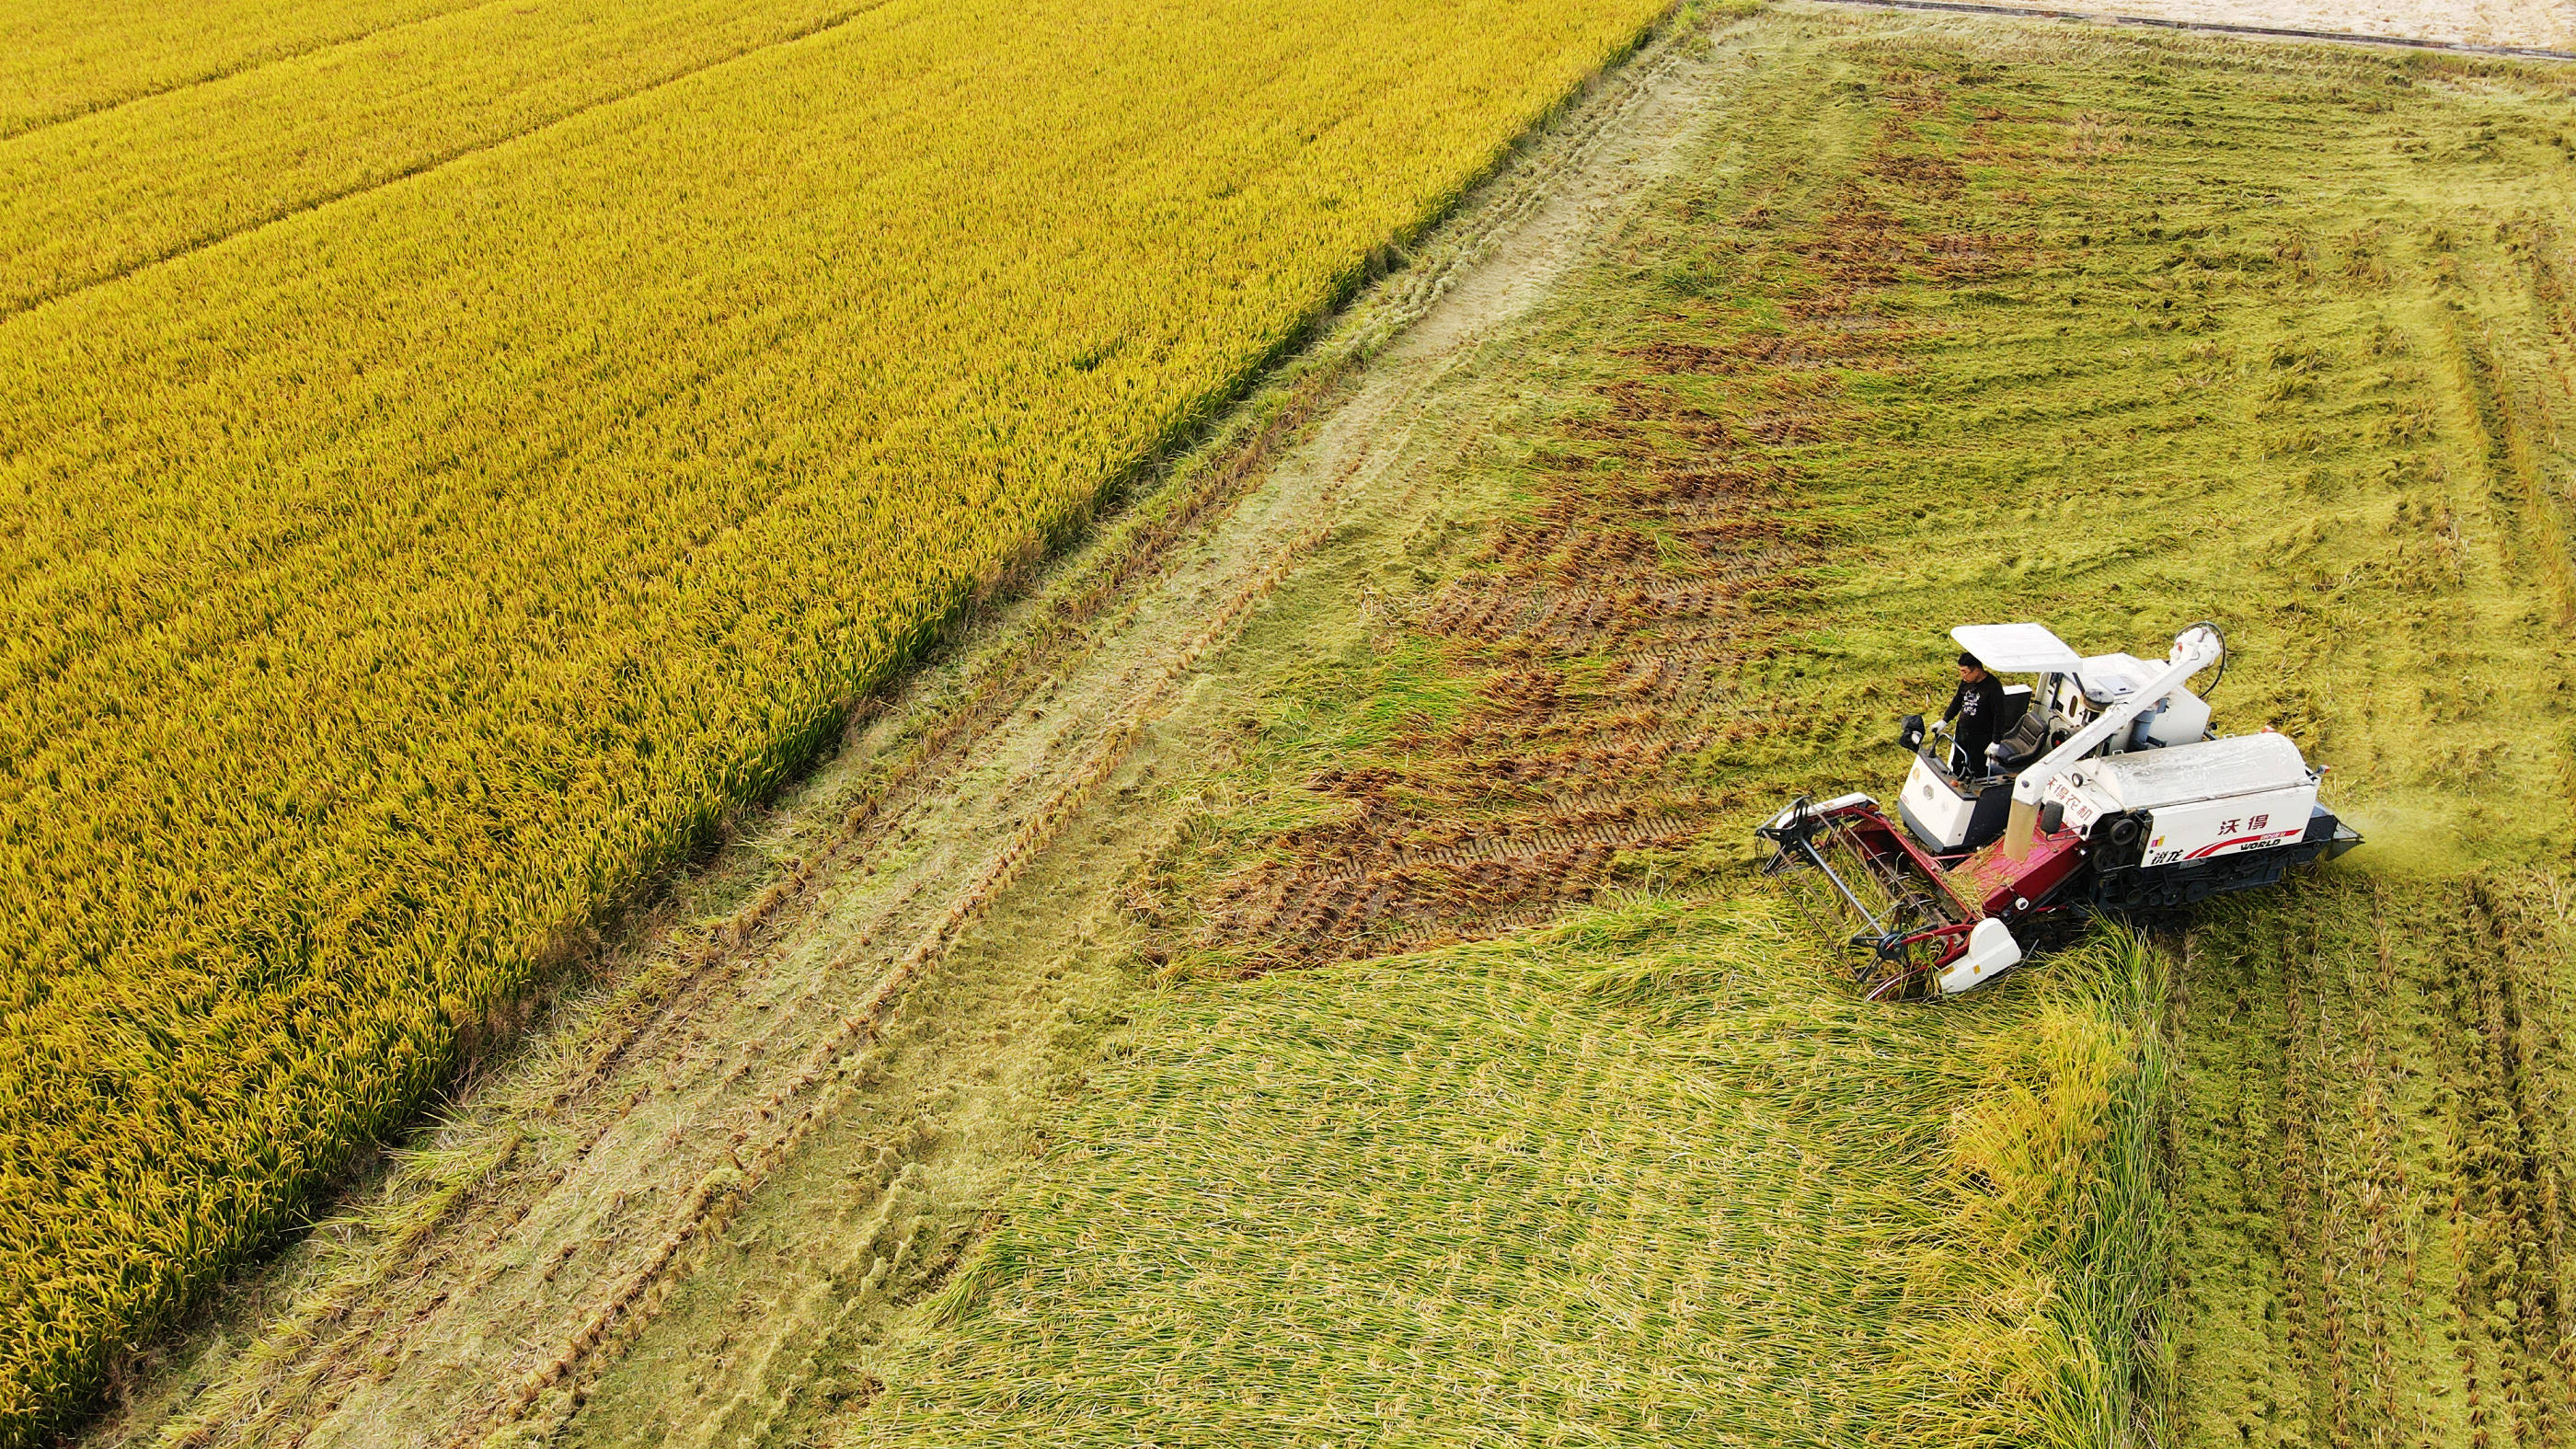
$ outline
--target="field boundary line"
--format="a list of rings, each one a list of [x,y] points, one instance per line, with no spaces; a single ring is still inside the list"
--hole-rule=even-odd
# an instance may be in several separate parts
[[[566,1394],[575,1413],[604,1367],[622,1357],[702,1262],[689,1246],[707,1241],[844,1105],[849,1057],[872,1041],[918,979],[930,972],[1122,765],[1179,700],[1182,685],[1208,654],[1236,639],[1254,614],[1338,528],[1357,476],[1346,471],[1323,485],[1312,500],[1319,516],[1284,540],[1171,655],[1131,689],[1123,711],[1061,780],[825,1037],[806,1049],[802,1068],[752,1109],[755,1121],[775,1124],[755,1146],[739,1131],[729,1171],[702,1183],[669,1222],[655,1251],[580,1321],[547,1358],[447,1432],[448,1449],[476,1449],[535,1420],[551,1433],[548,1393]],[[1206,471],[1169,518],[1144,525],[1135,544],[1104,560],[1103,576],[1067,591],[1088,613],[1125,593],[1244,498],[1257,473],[1347,396],[1348,378],[1409,331],[1464,272],[1592,156],[1606,135],[1671,64],[1675,50],[1653,51],[1678,35],[1659,27],[1526,134],[1499,168],[1467,190],[1492,196],[1490,210],[1460,204],[1442,225],[1473,217],[1453,249],[1433,248],[1435,261],[1378,279],[1387,289],[1375,303],[1355,301],[1301,354],[1229,411],[1238,419]],[[720,931],[738,946],[764,927],[776,905],[809,897],[828,859],[808,856],[741,913],[750,924]],[[924,768],[982,722],[979,695],[954,714],[940,716],[906,771]],[[1033,631],[1037,652],[1004,664],[999,685],[1005,693],[1061,632]],[[873,793],[853,807],[852,815],[876,820],[888,793]],[[835,966],[854,966],[876,943],[862,938],[836,957]],[[1565,151],[1552,158],[1531,143],[1564,135]],[[1525,174],[1496,193],[1486,190],[1525,167]],[[849,836],[837,833],[831,854],[851,847]],[[1275,387],[1279,402],[1265,407],[1262,396]]]
[[[1195,670],[1201,657],[1235,636],[1253,611],[1336,526],[1337,514],[1297,535],[1264,569],[1245,583],[1135,697],[1127,715],[1105,731],[1085,760],[991,856],[966,888],[842,1019],[839,1029],[808,1050],[803,1070],[762,1102],[755,1115],[764,1122],[780,1115],[790,1100],[845,1078],[844,1057],[871,1040],[914,980],[946,956],[963,934],[1018,878],[1029,859],[1048,846],[1174,704],[1177,683]],[[819,1094],[756,1150],[734,1152],[735,1172],[703,1181],[682,1208],[655,1253],[584,1320],[551,1360],[528,1374],[488,1417],[468,1423],[452,1445],[478,1445],[521,1422],[547,1390],[569,1378],[579,1382],[584,1367],[604,1351],[615,1354],[631,1342],[697,1265],[682,1255],[690,1244],[711,1237],[839,1105],[837,1091]],[[1335,488],[1320,502],[1338,502],[1343,489]]]
[[[292,218],[412,180],[473,156],[505,147],[599,110],[648,95],[657,90],[762,53],[809,40],[851,24],[888,5],[892,0],[864,0],[772,37],[684,65],[626,88],[547,114],[505,134],[489,136],[425,156],[402,168],[263,211],[233,226],[198,234],[76,282],[0,303],[0,323],[64,299],[130,278],[144,271],[220,245]],[[485,7],[472,6],[412,23],[424,24]],[[383,31],[351,38],[350,44]]]
[[[2021,5],[1978,3],[1973,0],[1815,0],[1819,3],[1862,8],[1897,9],[2033,19],[2073,20],[2105,25],[2165,29],[2259,38],[2403,48],[2545,60],[2576,61],[2576,51],[2412,37],[2251,25]]]
[[[575,1410],[604,1366],[622,1355],[700,1264],[688,1246],[708,1240],[843,1104],[849,1057],[872,1041],[915,981],[946,957],[971,923],[984,915],[1179,703],[1182,685],[1207,655],[1237,639],[1261,603],[1272,596],[1339,527],[1357,476],[1347,470],[1323,485],[1311,500],[1320,516],[1284,540],[1181,645],[1133,688],[1120,715],[1030,814],[825,1037],[806,1049],[803,1067],[754,1108],[754,1120],[779,1124],[756,1147],[737,1131],[731,1173],[704,1181],[674,1216],[655,1252],[579,1323],[553,1354],[448,1434],[447,1449],[475,1449],[527,1422],[549,1391],[568,1386]],[[1585,159],[1663,69],[1630,64],[1649,48],[1640,44],[1607,73],[1623,77],[1625,88],[1599,94],[1597,113],[1572,126],[1565,157],[1537,167],[1434,265],[1380,280],[1404,282],[1374,308],[1354,302],[1308,353],[1231,411],[1243,418],[1170,517],[1145,524],[1134,544],[1104,559],[1103,575],[1067,592],[1088,613],[1124,594],[1245,498],[1258,473],[1347,396],[1347,380],[1419,321],[1455,276],[1479,262],[1496,237],[1513,229]],[[823,866],[856,842],[847,826],[820,855],[801,860],[717,934],[738,948],[786,901],[810,899]],[[917,754],[899,765],[910,781],[984,721],[982,694],[938,718]],[[1033,650],[1002,665],[1001,690],[1021,679],[1062,632],[1032,631]],[[865,824],[880,819],[893,785],[868,793],[849,812]],[[854,966],[876,943],[864,937],[835,957],[835,967]],[[1531,132],[1542,137],[1566,124],[1561,114]],[[1261,406],[1269,386],[1282,389],[1275,408]]]

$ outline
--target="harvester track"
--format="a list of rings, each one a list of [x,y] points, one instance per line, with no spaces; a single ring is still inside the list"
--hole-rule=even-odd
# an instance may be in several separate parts
[[[1640,345],[1649,374],[1593,384],[1588,406],[1570,410],[1530,460],[1538,501],[1525,522],[1503,524],[1471,571],[1437,588],[1405,622],[1405,631],[1478,687],[1458,717],[1405,730],[1361,769],[1327,772],[1304,784],[1334,807],[1324,824],[1292,827],[1255,844],[1255,857],[1216,884],[1196,945],[1235,951],[1246,973],[1350,959],[1510,930],[1592,897],[1615,879],[1622,856],[1689,847],[1734,800],[1699,783],[1687,760],[1769,726],[1742,711],[1735,681],[1783,633],[1831,534],[1802,512],[1799,452],[1841,436],[1850,409],[1825,366],[1902,372],[1928,327],[1887,324],[1871,310],[1871,291],[1900,275],[1985,279],[2007,276],[2032,255],[2024,240],[1909,223],[1866,190],[1844,181],[1815,225],[1777,236],[1813,278],[1782,331]],[[1883,128],[1862,169],[1913,210],[1956,194],[1958,166],[1923,146],[1901,113]],[[1937,79],[1890,75],[1914,113],[1940,98]],[[1723,380],[1728,416],[1699,401],[1707,379]]]

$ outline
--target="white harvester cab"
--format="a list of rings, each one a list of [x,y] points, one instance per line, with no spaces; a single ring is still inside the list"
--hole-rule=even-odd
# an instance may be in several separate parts
[[[2000,679],[2023,675],[2024,681],[2004,684],[2004,713],[1984,760],[1969,762],[1938,733],[1909,735],[1917,754],[1898,802],[1907,829],[1938,855],[1971,850],[1999,837],[2009,821],[2014,779],[2028,766],[2109,710],[2125,709],[2169,667],[2120,652],[2081,657],[2045,626],[2033,623],[1958,626],[1950,637]],[[2126,729],[2101,742],[2093,753],[2104,754],[2192,745],[2208,740],[2212,714],[2206,701],[2176,682],[2142,705]]]

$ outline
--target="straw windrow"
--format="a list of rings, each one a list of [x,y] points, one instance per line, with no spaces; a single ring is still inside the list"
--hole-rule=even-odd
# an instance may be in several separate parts
[[[1195,1442],[1547,1442],[1559,1436],[1697,1443],[2122,1444],[2147,1442],[2156,1384],[2132,1346],[2160,1280],[2153,960],[2134,938],[2108,934],[2053,969],[1960,1010],[1891,1012],[1854,1002],[1766,901],[1699,909],[1648,901],[1521,940],[1170,994],[1137,1019],[1045,1177],[1020,1194],[1010,1221],[929,1312],[967,1330],[929,1359],[865,1442],[1112,1443],[1141,1423]]]

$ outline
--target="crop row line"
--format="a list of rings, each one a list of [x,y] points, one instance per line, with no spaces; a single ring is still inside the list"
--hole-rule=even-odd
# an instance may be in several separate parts
[[[433,21],[445,15],[464,13],[512,1],[508,0],[469,0],[379,24],[348,30],[328,31],[280,45],[253,50],[224,64],[200,68],[170,79],[147,83],[126,91],[23,115],[13,120],[0,120],[0,142],[175,91],[218,82],[262,67],[362,41],[370,37]]]
[[[625,88],[536,117],[521,127],[430,153],[387,172],[258,211],[234,223],[185,236],[87,276],[59,282],[0,300],[0,322],[73,294],[106,285],[297,216],[420,177],[471,156],[498,150],[588,113],[633,100],[756,54],[804,41],[846,25],[886,5],[892,0],[864,0],[762,41],[689,62]]]

